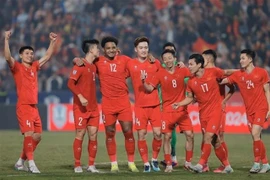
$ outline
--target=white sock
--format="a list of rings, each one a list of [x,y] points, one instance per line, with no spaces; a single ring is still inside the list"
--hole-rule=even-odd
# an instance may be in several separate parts
[[[147,163],[144,163],[144,166],[150,166],[149,162],[145,162]]]
[[[21,165],[23,165],[25,160],[24,160],[21,158],[19,158],[16,164]]]
[[[111,161],[111,165],[117,165],[118,164],[117,161],[113,161],[112,163]]]
[[[29,163],[29,167],[36,166],[34,160],[29,160],[28,163]]]
[[[135,163],[133,162],[129,162],[128,160],[128,165]]]

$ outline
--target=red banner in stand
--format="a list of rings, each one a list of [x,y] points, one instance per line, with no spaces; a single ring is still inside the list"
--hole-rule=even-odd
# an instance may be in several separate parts
[[[74,126],[73,113],[73,108],[72,104],[51,104],[50,106],[49,104],[48,119],[48,128],[46,128],[50,131],[73,131],[75,130]],[[226,121],[225,132],[228,133],[249,133],[246,116],[245,109],[243,106],[230,106],[226,108],[227,115],[226,113]],[[198,107],[195,105],[190,105],[188,109],[190,117],[192,121],[193,126],[196,133],[201,132],[199,118]],[[101,117],[100,119],[100,124],[99,131],[104,131],[104,127]],[[270,123],[270,121],[269,121],[267,122],[266,122],[264,127],[266,130]],[[117,123],[117,131],[121,131],[120,125],[121,124]],[[151,131],[151,126],[149,125],[147,130]],[[99,105],[99,109],[101,110],[101,108]]]

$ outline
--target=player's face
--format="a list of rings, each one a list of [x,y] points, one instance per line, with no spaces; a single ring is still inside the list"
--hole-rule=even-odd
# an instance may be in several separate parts
[[[135,53],[136,52],[138,57],[141,58],[146,58],[148,56],[149,48],[148,43],[146,42],[140,42],[135,49]]]
[[[170,68],[174,66],[176,59],[171,53],[166,53],[164,54],[163,54],[162,58],[164,63],[168,69],[169,68]]]
[[[99,57],[99,51],[100,53],[98,46],[99,45],[93,45],[93,46],[91,50],[95,58]]]
[[[165,50],[167,49],[170,50],[174,50],[175,51],[174,47],[172,46],[167,46],[163,49]]]
[[[252,61],[251,57],[248,56],[244,53],[240,55],[240,62],[241,68],[246,68]]]
[[[196,74],[194,73],[198,72],[199,68],[200,70],[201,64],[199,63],[198,65],[195,60],[196,59],[190,59],[188,63],[188,67],[191,74]]]
[[[34,52],[33,51],[29,49],[25,49],[20,55],[20,57],[24,63],[31,64],[33,62],[34,58]]]
[[[113,42],[107,42],[105,45],[103,50],[104,50],[105,57],[106,56],[110,58],[114,58],[116,56],[118,48],[117,50],[117,48],[116,44]]]

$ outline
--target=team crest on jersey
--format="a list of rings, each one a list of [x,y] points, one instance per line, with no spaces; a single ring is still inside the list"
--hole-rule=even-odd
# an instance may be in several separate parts
[[[197,81],[195,81],[194,84],[197,85]]]
[[[31,76],[34,76],[34,73],[31,69]]]
[[[90,72],[90,69],[88,67],[88,72]]]
[[[134,68],[137,69],[137,66],[135,64]]]
[[[166,76],[163,78],[166,80],[169,78]]]
[[[73,74],[74,76],[77,72],[77,70],[73,70]]]
[[[242,78],[242,82],[243,81],[246,79],[242,76],[241,80]]]
[[[105,60],[104,63],[105,64],[108,62]]]

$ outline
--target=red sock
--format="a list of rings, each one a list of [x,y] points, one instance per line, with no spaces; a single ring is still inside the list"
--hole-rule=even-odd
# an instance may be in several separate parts
[[[138,147],[140,155],[143,161],[143,163],[147,163],[148,161],[148,148],[145,140],[140,140],[142,141],[138,140]]]
[[[267,164],[268,163],[268,159],[266,153],[266,149],[264,144],[262,140],[261,141],[261,158],[262,164]]]
[[[186,151],[186,162],[191,162],[193,155],[193,151]]]
[[[222,163],[225,167],[229,165],[229,164],[228,160],[226,156],[226,152],[222,145],[221,145],[217,148],[215,148],[215,153],[218,158]]]
[[[115,136],[115,132],[106,132],[106,142],[107,152],[109,156],[111,162],[113,162],[117,161],[116,152],[116,147]]]
[[[259,163],[260,163],[261,155],[261,140],[257,140],[259,141],[253,141],[253,148],[254,158],[254,162]]]
[[[162,140],[157,140],[154,138],[152,142],[152,158],[157,159],[158,157],[158,155],[160,151],[162,144]]]
[[[83,141],[76,138],[75,137],[73,144],[73,151],[75,162],[74,166],[77,167],[77,166],[81,166],[81,161],[80,163],[82,148],[82,143]]]
[[[32,140],[33,148],[33,152],[34,152],[36,148],[40,141],[41,140],[37,141],[33,139]],[[24,160],[28,159],[27,158],[27,157],[25,153],[23,149],[20,157],[20,158]]]
[[[202,166],[207,162],[211,152],[211,144],[206,144],[204,143],[202,152],[199,162],[199,164],[203,165]]]
[[[204,144],[202,141],[201,146],[201,154],[203,152],[203,148]],[[208,162],[208,161],[209,160],[205,161],[205,164],[209,163]]]
[[[224,149],[226,153],[226,158],[228,158],[228,152],[227,143],[226,145],[225,141],[221,143],[221,145]]]
[[[125,147],[128,159],[128,162],[134,162],[135,145],[135,140],[133,134],[133,132],[131,131],[124,133],[125,139]]]
[[[95,160],[97,152],[97,141],[93,141],[89,140],[88,143],[88,150],[89,160],[88,164],[89,166],[94,165]]]
[[[172,165],[171,155],[169,154],[164,154],[164,158],[167,165]]]
[[[24,145],[23,143],[24,147],[24,151],[28,160],[33,160],[33,145],[32,138],[31,136],[27,136],[25,137],[24,138]]]

